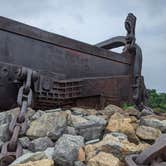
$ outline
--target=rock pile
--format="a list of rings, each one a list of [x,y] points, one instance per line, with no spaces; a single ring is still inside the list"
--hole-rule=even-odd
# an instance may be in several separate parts
[[[29,108],[27,115],[29,127],[24,137],[20,137],[19,140],[23,147],[23,155],[14,161],[10,166],[85,166],[123,166],[125,156],[131,154],[139,153],[152,144],[162,133],[166,133],[166,115],[158,116],[145,110],[144,109],[141,113],[134,108],[129,108],[125,110],[113,105],[109,105],[102,110],[76,108],[72,108],[69,110],[56,109],[43,111],[41,110],[36,111]],[[11,120],[18,112],[18,108],[0,113],[0,147],[2,147],[3,143],[9,139],[9,134],[8,127]]]

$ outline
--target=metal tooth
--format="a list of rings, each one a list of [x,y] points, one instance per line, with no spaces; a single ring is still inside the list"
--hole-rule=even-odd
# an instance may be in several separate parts
[[[143,166],[147,165],[154,166],[166,166],[166,134],[162,134],[156,141],[153,145],[146,149],[140,154],[138,155],[139,154],[130,155],[126,156],[125,161],[126,165],[129,166]]]
[[[136,159],[136,163],[141,164],[148,164],[150,163],[158,157],[159,157],[166,153],[166,134],[164,134],[160,136],[153,145],[146,149],[139,155],[138,156]]]
[[[134,160],[137,158],[138,154],[132,154],[134,155],[129,155],[125,157],[126,166],[138,166],[135,162]]]

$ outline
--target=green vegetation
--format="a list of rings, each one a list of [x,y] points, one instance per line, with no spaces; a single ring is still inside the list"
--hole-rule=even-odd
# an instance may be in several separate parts
[[[125,103],[122,105],[122,109],[125,110],[129,108],[135,108],[135,106],[133,104]]]
[[[148,96],[149,96],[147,105],[152,108],[155,112],[165,112],[166,114],[166,93],[157,93],[156,90],[152,89],[153,90],[148,90]],[[136,107],[133,105],[128,103],[124,103],[122,106],[123,110],[125,110],[132,107]]]
[[[149,93],[148,106],[154,109],[154,111],[159,112],[166,112],[166,93],[157,93],[156,90],[152,89],[153,90],[149,90]]]

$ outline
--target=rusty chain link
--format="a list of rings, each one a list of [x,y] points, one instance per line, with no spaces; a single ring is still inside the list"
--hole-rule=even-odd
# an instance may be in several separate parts
[[[11,136],[10,140],[5,143],[2,147],[1,153],[0,156],[0,166],[7,166],[11,163],[17,158],[22,155],[22,146],[19,142],[18,139],[20,135],[24,135],[28,127],[27,119],[25,117],[26,112],[28,111],[28,107],[31,106],[33,97],[32,98],[32,94],[31,83],[37,79],[37,74],[36,72],[31,70],[32,69],[24,68],[24,67],[20,69],[18,73],[18,80],[22,81],[24,83],[23,84],[19,89],[17,99],[17,103],[20,108],[20,111],[17,116],[14,117],[9,125],[9,131]]]

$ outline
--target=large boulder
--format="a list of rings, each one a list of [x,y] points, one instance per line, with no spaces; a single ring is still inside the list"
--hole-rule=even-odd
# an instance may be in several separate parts
[[[142,118],[141,119],[140,124],[146,126],[152,127],[155,128],[160,129],[161,132],[166,133],[166,120],[160,120],[153,117],[147,117],[149,116]]]
[[[76,115],[71,115],[72,125],[75,126],[79,125],[79,124],[88,122],[88,120],[83,117]]]
[[[132,124],[130,123],[132,123],[132,119],[129,117],[127,117],[117,112],[113,114],[109,120],[108,124],[106,128],[107,131],[110,132],[121,132],[127,135],[130,141],[138,143],[138,138],[136,137],[134,128]]]
[[[87,117],[88,121],[84,123],[80,123],[74,126],[77,134],[83,136],[86,142],[87,141],[97,139],[102,137],[106,123],[106,121],[102,118],[95,116],[89,116],[91,117]]]
[[[107,153],[111,153],[118,158],[123,160],[125,156],[129,154],[138,153],[145,149],[148,145],[147,144],[143,144],[141,143],[137,145],[133,143],[130,143],[122,133],[121,137],[119,133],[119,135],[107,134],[100,142],[93,144],[89,144],[85,146],[85,151],[87,160],[91,159],[94,155],[95,156],[98,151],[102,151]]]
[[[140,117],[140,111],[135,108],[136,107],[131,106],[126,109],[125,110],[126,113],[130,116],[134,116],[138,118]]]
[[[80,136],[76,136],[64,134],[63,136],[59,138],[55,145],[54,151],[53,158],[56,164],[58,164],[62,166],[72,166],[74,163],[75,160],[76,162],[79,155],[79,149],[84,146],[84,138]]]
[[[109,153],[101,152],[95,156],[88,161],[88,166],[119,166],[121,165],[120,160],[111,154]]]
[[[115,105],[110,104],[106,106],[103,111],[104,111],[104,113],[108,115],[112,115],[117,112],[121,113],[124,112],[123,109]]]
[[[153,127],[143,126],[139,126],[136,131],[137,136],[140,138],[144,140],[148,140],[153,141],[157,139],[155,138],[157,138],[161,135],[161,131],[159,129],[151,128]]]
[[[42,116],[35,120],[31,122],[30,127],[25,134],[29,137],[34,139],[36,138],[48,136],[49,137],[53,140],[55,140],[62,135],[66,128],[69,114],[66,112],[53,112],[49,113],[46,113],[42,115]]]

